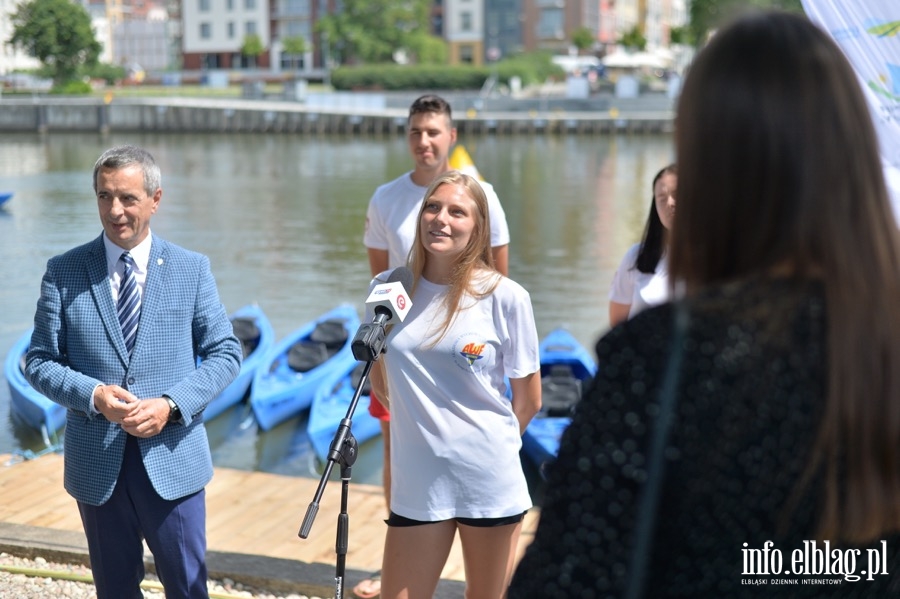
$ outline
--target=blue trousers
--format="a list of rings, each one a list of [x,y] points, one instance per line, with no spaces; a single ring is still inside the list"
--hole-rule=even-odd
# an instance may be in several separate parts
[[[205,490],[173,501],[165,500],[158,495],[147,476],[136,438],[129,436],[121,469],[114,492],[106,504],[95,506],[77,502],[88,543],[91,565],[98,599],[143,599],[140,584],[144,578],[143,545],[144,538],[153,556],[157,574],[164,587],[167,599],[208,599],[206,562],[206,523]]]

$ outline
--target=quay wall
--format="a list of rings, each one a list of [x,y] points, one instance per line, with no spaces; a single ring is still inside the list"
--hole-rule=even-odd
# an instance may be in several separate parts
[[[92,98],[5,98],[0,98],[0,132],[78,132],[93,131],[104,133],[114,131],[224,133],[255,132],[311,134],[395,135],[404,133],[407,114],[406,109],[394,108],[366,109],[343,107],[308,106],[300,103],[260,100],[174,98],[146,99],[114,99],[110,101]],[[575,111],[551,108],[546,110],[479,111],[472,109],[454,113],[454,122],[460,134],[545,134],[671,133],[674,116],[672,110],[634,110]]]

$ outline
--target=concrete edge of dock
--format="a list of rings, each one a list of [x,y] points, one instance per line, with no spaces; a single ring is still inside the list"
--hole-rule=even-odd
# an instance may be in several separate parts
[[[309,596],[334,597],[334,586],[335,566],[330,564],[313,563],[249,554],[209,551],[207,555],[208,577],[217,580],[228,579],[269,592],[278,593],[297,593]],[[22,558],[33,559],[40,557],[52,562],[90,565],[86,541],[82,533],[26,525],[0,522],[0,551]],[[441,580],[435,598],[446,599],[463,597],[465,584],[459,581]],[[345,573],[345,586],[348,590],[371,573],[348,569]],[[155,572],[152,556],[147,555],[145,566],[148,572]],[[316,581],[327,581],[332,584],[326,585]]]
[[[334,107],[329,109],[288,102],[182,98],[124,99],[107,103],[95,98],[76,99],[68,98],[19,98],[0,101],[0,132],[98,132],[102,134],[113,132],[244,133],[272,133],[318,135],[396,136],[405,133],[406,112],[394,109],[372,110]],[[533,110],[494,112],[462,111],[453,120],[460,135],[599,135],[672,133],[675,113],[671,110],[627,110],[623,108],[598,111]]]

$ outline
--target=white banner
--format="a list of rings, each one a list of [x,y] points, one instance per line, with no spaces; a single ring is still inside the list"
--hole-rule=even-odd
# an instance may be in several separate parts
[[[828,32],[842,49],[856,71],[868,100],[878,134],[886,181],[891,195],[895,215],[900,223],[900,0],[801,0],[803,7],[810,19]]]

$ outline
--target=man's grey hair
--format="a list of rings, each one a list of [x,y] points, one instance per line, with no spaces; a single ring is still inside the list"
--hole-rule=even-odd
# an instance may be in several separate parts
[[[143,173],[144,189],[148,196],[153,196],[161,186],[161,172],[152,155],[141,147],[130,145],[124,145],[108,149],[98,159],[93,170],[93,187],[96,194],[97,188],[97,178],[100,168],[120,169],[135,165],[140,166]]]

